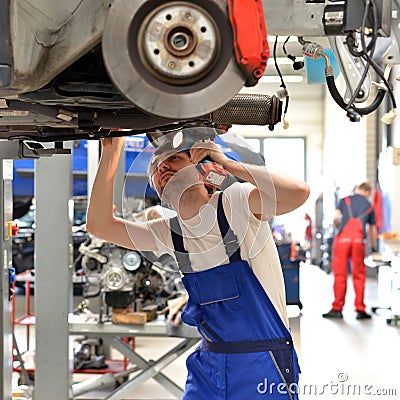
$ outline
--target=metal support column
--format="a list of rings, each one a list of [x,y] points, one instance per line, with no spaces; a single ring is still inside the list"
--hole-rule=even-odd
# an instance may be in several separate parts
[[[72,303],[72,235],[71,230],[73,218],[72,183],[72,155],[56,155],[50,158],[41,158],[36,160],[35,181],[36,215],[35,254],[35,302],[36,324],[36,356],[35,389],[34,398],[38,400],[51,399],[64,400],[72,398],[71,388],[72,376],[72,352],[69,348],[69,339],[68,316]]]
[[[0,246],[1,272],[0,277],[0,307],[1,311],[0,324],[0,330],[2,338],[0,348],[0,398],[6,400],[11,400],[12,394],[12,334],[11,311],[10,270],[12,264],[11,239],[9,235],[9,223],[12,219],[12,161],[3,159],[4,155],[0,144],[0,175],[1,177],[0,194],[1,203],[0,208],[0,216],[2,223]]]
[[[0,265],[1,269],[0,280],[0,330],[2,337],[2,342],[0,348],[0,398],[3,400],[11,400],[12,394],[12,327],[11,314],[12,310],[10,286],[10,276],[12,264],[12,257],[10,224],[12,220],[13,203],[12,190],[13,165],[11,160],[16,159],[35,156],[32,151],[24,146],[21,142],[13,141],[0,140],[0,174],[1,178],[0,193],[0,217],[2,221],[0,231]]]

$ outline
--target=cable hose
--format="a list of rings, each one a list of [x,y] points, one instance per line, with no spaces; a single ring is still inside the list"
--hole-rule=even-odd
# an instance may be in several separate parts
[[[386,93],[385,89],[378,88],[377,94],[375,98],[372,103],[368,106],[364,108],[358,108],[354,106],[352,107],[354,111],[361,115],[367,115],[374,111],[379,107],[383,100]],[[334,81],[334,76],[326,76],[326,80],[329,91],[332,97],[339,106],[346,111],[347,111],[348,104],[345,103],[342,97],[338,91]]]
[[[378,75],[384,82],[384,83],[388,88],[388,89],[392,104],[392,107],[395,108],[397,107],[395,98],[393,94],[392,90],[389,89],[389,86],[387,80],[384,75],[384,74],[380,69],[380,68],[377,64],[373,59],[372,59],[367,60]],[[358,57],[357,53],[353,52],[351,47],[348,47],[349,52],[354,56]],[[365,59],[364,56],[363,54],[362,58]]]

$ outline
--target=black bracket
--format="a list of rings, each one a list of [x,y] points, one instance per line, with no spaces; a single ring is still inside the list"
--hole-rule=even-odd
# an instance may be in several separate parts
[[[19,158],[31,158],[50,157],[56,154],[71,154],[71,149],[67,149],[63,148],[63,142],[55,142],[54,147],[48,148],[44,146],[41,142],[24,140],[20,140],[19,143],[19,148],[18,150]]]

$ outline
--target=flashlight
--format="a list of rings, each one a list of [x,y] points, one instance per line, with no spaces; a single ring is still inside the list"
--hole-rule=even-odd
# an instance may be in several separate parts
[[[227,174],[225,170],[218,162],[212,161],[208,159],[204,159],[199,163],[196,166],[199,172],[199,175],[204,184],[208,186],[217,188],[221,188],[227,177]]]

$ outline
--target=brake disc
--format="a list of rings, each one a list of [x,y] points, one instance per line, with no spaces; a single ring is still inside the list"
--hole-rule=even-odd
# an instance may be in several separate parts
[[[106,22],[102,41],[103,55],[107,70],[114,84],[127,99],[145,112],[162,117],[181,119],[193,118],[206,115],[227,103],[244,86],[245,78],[237,66],[234,55],[232,32],[226,9],[227,5],[208,0],[166,2],[162,0],[151,1],[143,0],[115,0],[112,5]]]

